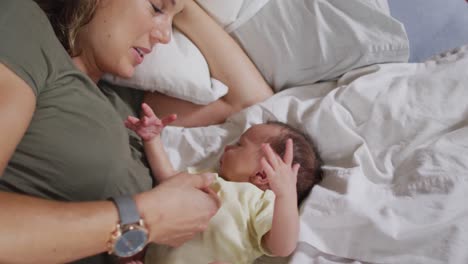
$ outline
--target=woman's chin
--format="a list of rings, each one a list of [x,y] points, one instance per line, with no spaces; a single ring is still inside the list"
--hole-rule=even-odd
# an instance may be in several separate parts
[[[117,76],[121,78],[128,79],[132,77],[135,73],[135,66],[134,66],[130,64],[124,65],[122,65],[122,64],[117,67],[119,68],[114,68],[112,72],[109,73],[116,76]]]

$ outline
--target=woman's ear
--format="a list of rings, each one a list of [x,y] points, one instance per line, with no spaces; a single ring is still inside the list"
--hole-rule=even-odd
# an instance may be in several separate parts
[[[269,182],[267,176],[264,171],[260,171],[258,172],[257,172],[253,175],[250,178],[250,182],[255,185],[259,188],[264,191],[268,189],[269,189]]]

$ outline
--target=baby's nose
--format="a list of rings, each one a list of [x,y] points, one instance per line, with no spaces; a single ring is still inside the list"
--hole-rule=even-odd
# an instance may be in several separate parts
[[[232,147],[232,145],[226,145],[224,148],[224,152],[225,152],[229,151]]]

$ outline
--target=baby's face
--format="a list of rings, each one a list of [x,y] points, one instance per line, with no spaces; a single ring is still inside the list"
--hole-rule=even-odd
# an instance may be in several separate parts
[[[248,129],[240,138],[236,144],[226,146],[220,161],[220,167],[219,172],[222,177],[228,181],[241,182],[250,182],[250,178],[263,170],[260,162],[264,154],[261,148],[262,144],[268,141],[268,138],[278,136],[281,132],[281,128],[275,125],[261,124],[259,125],[255,125]]]

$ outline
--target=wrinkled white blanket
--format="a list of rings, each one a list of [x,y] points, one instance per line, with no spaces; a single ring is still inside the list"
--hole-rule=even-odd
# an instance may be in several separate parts
[[[287,122],[304,130],[314,139],[325,162],[326,177],[320,186],[316,186],[303,205],[301,212],[301,230],[299,246],[289,263],[299,264],[310,263],[342,263],[354,258],[358,262],[385,263],[468,263],[468,206],[465,200],[468,194],[468,47],[423,64],[385,64],[372,66],[349,72],[337,81],[289,89],[277,94],[262,104],[251,107],[236,115],[222,125],[194,129],[168,128],[164,131],[163,138],[172,162],[180,169],[193,164],[203,167],[215,165],[224,145],[232,142],[251,125],[273,119]]]

